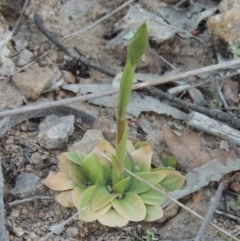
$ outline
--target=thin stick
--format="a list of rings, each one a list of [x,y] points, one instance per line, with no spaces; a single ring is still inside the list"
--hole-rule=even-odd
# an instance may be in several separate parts
[[[31,202],[41,199],[39,200],[53,200],[53,197],[47,196],[35,196],[33,197],[20,200],[18,200],[8,203],[9,206],[17,205],[22,203]]]
[[[78,215],[86,208],[84,208],[80,210],[75,214],[69,218],[65,221],[59,224],[58,225],[62,227],[63,227],[70,222]],[[46,235],[42,238],[41,239],[40,241],[45,241],[55,232],[53,231],[52,231]]]
[[[215,213],[224,217],[225,217],[229,218],[238,222],[240,222],[240,218],[234,215],[230,214],[224,212],[219,210],[215,210]]]
[[[15,24],[12,31],[12,35],[14,35],[16,31],[22,17],[25,10],[29,3],[29,0],[25,0],[24,4],[21,10],[20,15]]]
[[[84,101],[104,96],[115,94],[119,92],[119,91],[120,90],[115,88],[101,93],[89,94],[83,96],[79,96],[62,100],[44,103],[42,103],[34,105],[28,105],[24,107],[0,112],[0,117],[12,116],[13,115],[25,113],[42,109],[46,109],[57,106],[70,104],[76,102]],[[217,64],[201,68],[170,76],[165,76],[161,77],[157,80],[135,84],[132,86],[132,90],[142,89],[147,87],[166,83],[194,75],[197,75],[221,69],[224,69],[235,65],[240,64],[240,59],[236,59],[234,60],[228,61],[224,63]]]
[[[37,14],[34,14],[34,19],[35,23],[41,32],[53,43],[60,49],[73,58],[78,60],[82,63],[94,69],[111,77],[115,77],[115,73],[108,69],[103,67],[96,63],[86,58],[78,53],[72,49],[68,48],[61,43],[50,31],[46,29],[40,18]]]
[[[202,220],[204,220],[204,217],[203,217],[183,204],[173,198],[163,191],[157,188],[153,185],[149,183],[143,179],[136,175],[127,169],[125,167],[124,170],[125,171],[129,174],[135,178],[139,180],[145,184],[150,187],[154,190],[163,195],[181,207],[195,216]],[[211,222],[208,223],[219,231],[232,238],[235,240],[240,241],[240,240],[235,237],[234,237],[230,234],[224,230],[217,226]]]
[[[70,34],[71,35],[65,36],[65,37],[60,40],[62,41],[66,41],[64,40],[70,39],[76,35],[84,32],[97,25],[101,22],[105,20],[117,12],[121,10],[127,6],[135,0],[130,0],[128,1],[117,8],[110,13],[97,20],[97,21],[83,29]]]
[[[216,210],[217,204],[218,204],[221,197],[223,191],[226,186],[226,185],[229,181],[229,178],[226,174],[226,177],[223,177],[223,178],[219,185],[214,198],[211,201],[211,205],[207,213],[200,229],[194,241],[201,241],[204,235],[208,225],[209,224],[211,220],[215,210]]]

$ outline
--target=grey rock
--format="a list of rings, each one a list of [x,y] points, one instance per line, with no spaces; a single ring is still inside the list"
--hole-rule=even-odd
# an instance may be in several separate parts
[[[66,235],[68,238],[71,237],[76,237],[78,234],[78,229],[74,227],[68,227],[66,230]]]
[[[92,129],[86,132],[81,140],[73,144],[71,147],[74,150],[76,150],[83,153],[88,154],[92,151],[95,146],[102,140],[104,140],[104,138],[101,131]]]
[[[42,179],[36,175],[32,173],[29,173],[23,172],[17,176],[15,186],[11,191],[12,194],[20,198],[25,198],[31,196],[33,196],[40,193],[44,190],[44,187],[42,183]]]
[[[15,49],[18,51],[20,51],[24,49],[28,46],[29,42],[29,39],[30,33],[29,29],[27,25],[23,25],[19,31],[18,30],[17,34],[12,37],[13,42],[14,40],[15,45]]]
[[[28,64],[31,60],[33,56],[33,53],[27,49],[24,49],[23,52],[22,50],[18,56],[17,66],[21,66],[20,67],[25,65]]]
[[[68,137],[73,133],[74,129],[74,122],[75,118],[74,115],[71,115],[63,117],[59,117],[55,115],[48,115],[44,120],[39,126],[39,130],[40,130],[38,137],[38,143],[42,146],[47,149],[60,149],[66,147],[66,146],[68,142]]]
[[[149,39],[154,41],[158,44],[159,44],[173,37],[176,32],[177,31],[173,29],[162,24],[162,23],[166,23],[164,19],[152,13],[145,10],[139,5],[135,4],[130,7],[127,13],[122,20],[121,20],[114,25],[114,29],[117,30],[122,30],[128,28],[128,27],[137,23],[143,23],[145,20],[147,23],[149,35]]]

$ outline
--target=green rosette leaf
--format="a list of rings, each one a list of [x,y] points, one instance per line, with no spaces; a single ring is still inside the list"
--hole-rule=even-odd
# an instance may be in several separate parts
[[[81,164],[86,156],[87,155],[76,151],[72,149],[70,149],[70,151],[65,153],[65,154],[69,160],[70,160],[75,163],[79,165]]]
[[[124,193],[126,190],[129,184],[130,178],[131,177],[128,177],[124,179],[115,184],[112,189],[113,189],[113,192],[118,193]]]
[[[171,168],[157,168],[152,170],[153,174],[154,173],[158,172],[159,173],[165,174],[166,176],[160,183],[162,187],[163,187],[169,192],[174,191],[178,189],[181,189],[185,182],[185,178],[183,175]]]
[[[167,175],[163,173],[143,172],[139,172],[134,174],[143,179],[147,182],[153,185],[155,185],[162,181],[166,176]],[[151,187],[150,187],[138,179],[134,177],[131,177],[131,180],[128,188],[126,192],[127,193],[143,193],[151,189]]]
[[[85,158],[81,165],[81,167],[84,171],[84,172],[88,173],[88,175],[92,181],[92,184],[98,184],[103,178],[103,169],[101,163],[96,155],[97,154],[91,153]]]

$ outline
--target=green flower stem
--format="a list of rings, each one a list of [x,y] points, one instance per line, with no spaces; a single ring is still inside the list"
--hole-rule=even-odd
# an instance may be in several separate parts
[[[131,40],[128,46],[127,53],[127,57],[126,64],[124,68],[121,80],[120,87],[118,106],[117,119],[117,136],[116,159],[116,166],[122,178],[123,178],[123,169],[125,164],[126,154],[127,132],[127,123],[126,112],[130,97],[132,84],[134,76],[134,72],[140,59],[145,52],[147,48],[148,44],[148,38],[146,22],[139,27],[139,28],[134,36]]]

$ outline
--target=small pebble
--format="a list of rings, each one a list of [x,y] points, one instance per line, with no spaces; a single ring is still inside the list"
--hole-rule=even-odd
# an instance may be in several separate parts
[[[27,209],[25,208],[24,207],[21,211],[21,215],[22,214],[24,215],[28,213]]]
[[[42,163],[42,157],[40,153],[36,152],[34,152],[31,157],[32,163],[36,165]]]
[[[220,142],[220,146],[219,146],[221,150],[229,150],[229,145],[228,141],[223,140],[221,141]]]
[[[30,235],[30,236],[34,241],[38,236],[33,232],[31,232]]]
[[[6,141],[6,144],[13,144],[14,142],[13,137],[9,137]]]
[[[74,227],[68,227],[66,230],[66,236],[69,237],[76,237],[78,234],[78,229]]]
[[[20,210],[14,209],[13,210],[12,208],[11,217],[17,218],[18,216],[19,218]]]
[[[21,130],[23,131],[27,131],[28,129],[26,125],[24,124],[22,125],[21,126]]]

